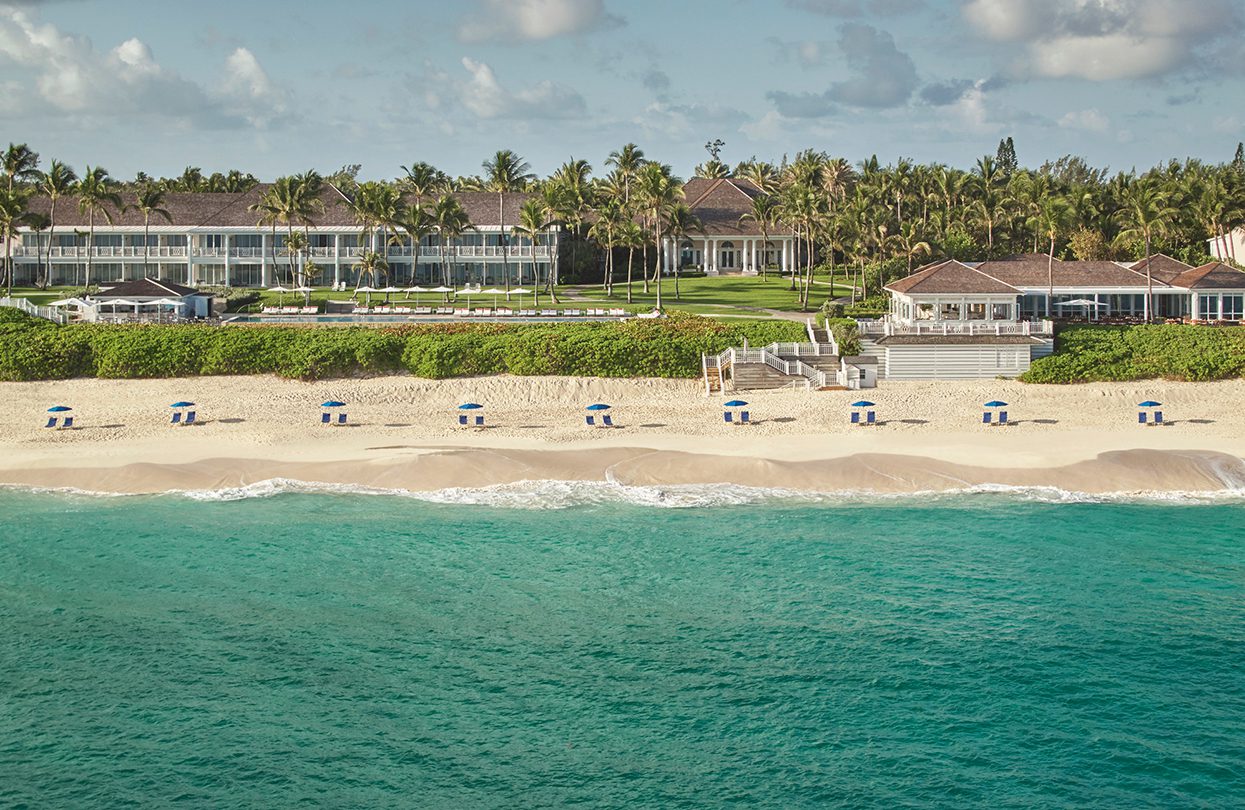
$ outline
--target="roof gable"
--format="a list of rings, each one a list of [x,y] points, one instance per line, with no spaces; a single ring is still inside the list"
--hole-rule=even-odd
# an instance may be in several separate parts
[[[161,281],[150,278],[123,282],[104,288],[92,297],[97,299],[104,298],[160,298],[171,297],[178,298],[201,294],[196,289],[168,281]]]
[[[909,276],[886,286],[887,290],[904,294],[992,294],[1015,295],[1019,290],[983,271],[954,260],[948,260],[924,268]]]
[[[1199,267],[1190,269],[1175,278],[1172,282],[1172,286],[1198,290],[1212,289],[1221,290],[1245,290],[1245,273],[1237,270],[1221,262],[1215,261]]]
[[[1129,268],[1145,277],[1148,266],[1150,278],[1159,280],[1165,283],[1170,283],[1183,273],[1193,268],[1187,264],[1164,254],[1159,253],[1131,264]]]

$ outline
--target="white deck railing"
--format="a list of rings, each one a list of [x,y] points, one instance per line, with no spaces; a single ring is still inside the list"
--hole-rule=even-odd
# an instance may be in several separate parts
[[[883,319],[881,320],[857,320],[857,327],[862,336],[922,335],[937,336],[958,336],[1049,335],[1053,333],[1053,322],[1048,320],[1033,321],[927,322],[918,321],[909,323]]]
[[[35,317],[42,318],[62,325],[68,321],[68,314],[57,308],[35,305],[25,298],[0,297],[0,306],[15,308]]]

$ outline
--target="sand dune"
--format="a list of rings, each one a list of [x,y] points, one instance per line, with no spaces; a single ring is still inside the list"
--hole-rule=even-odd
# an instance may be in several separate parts
[[[263,377],[131,381],[89,380],[0,384],[0,483],[135,492],[232,487],[274,478],[421,490],[538,480],[611,480],[635,484],[724,483],[823,491],[857,490],[895,492],[953,489],[969,485],[1052,486],[1086,492],[1223,489],[1245,479],[1245,382],[1102,384],[1065,387],[1027,386],[1011,381],[888,383],[868,394],[884,424],[876,428],[852,428],[846,414],[859,393],[786,391],[744,394],[757,425],[735,428],[723,422],[719,397],[707,398],[697,383],[687,381],[496,377],[443,381],[396,377],[304,383]],[[980,423],[980,403],[996,397],[1007,401],[1014,426],[990,429]],[[349,402],[350,428],[326,428],[318,423],[321,401],[331,398]],[[1162,401],[1170,425],[1158,429],[1137,426],[1135,404],[1147,398]],[[73,406],[78,430],[42,430],[45,409],[54,403]],[[193,399],[204,425],[170,428],[168,402]],[[469,400],[485,404],[486,430],[457,428],[455,406]],[[610,403],[617,430],[590,429],[583,424],[586,404]]]

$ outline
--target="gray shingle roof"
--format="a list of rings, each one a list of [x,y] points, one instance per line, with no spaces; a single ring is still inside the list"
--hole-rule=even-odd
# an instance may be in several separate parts
[[[167,281],[159,281],[148,278],[123,282],[103,288],[101,292],[91,296],[96,299],[121,298],[163,298],[168,297],[177,298],[201,294],[197,289]]]
[[[1019,290],[983,271],[954,260],[947,260],[927,266],[907,277],[886,286],[887,290],[904,294],[1019,294]]]
[[[1215,261],[1197,268],[1190,269],[1173,279],[1172,286],[1196,290],[1245,290],[1245,273],[1237,270],[1225,264]]]
[[[249,209],[266,191],[271,184],[260,184],[245,193],[168,193],[162,206],[171,214],[174,227],[193,228],[251,228],[257,225],[260,217]],[[494,227],[500,224],[498,194],[489,192],[460,192],[455,194],[475,227]],[[316,227],[353,229],[357,226],[342,193],[327,185],[321,195],[324,211],[311,217]],[[87,227],[89,218],[80,211],[76,197],[66,196],[57,202],[57,226],[82,229]],[[114,225],[142,227],[143,215],[132,207],[136,194],[128,192],[122,194],[122,200],[127,209],[123,212],[111,211]],[[517,223],[522,204],[533,195],[523,192],[503,194],[503,209],[507,226]],[[39,196],[31,199],[30,211],[47,215],[50,210],[50,199]],[[96,215],[96,229],[106,229],[109,223],[105,216]],[[169,225],[163,218],[152,218],[152,227]],[[414,202],[414,197],[408,197],[406,202]]]

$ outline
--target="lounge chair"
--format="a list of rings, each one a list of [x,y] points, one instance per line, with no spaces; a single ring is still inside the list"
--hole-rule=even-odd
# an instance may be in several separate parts
[[[557,310],[547,309],[540,310],[540,317],[555,317],[559,314]]]
[[[321,424],[330,424],[332,417],[330,413],[326,412],[322,413]]]
[[[998,418],[998,425],[1008,425],[1008,411],[1000,411]]]
[[[485,427],[485,419],[483,415],[475,415],[474,426],[477,427]]]
[[[1158,425],[1164,424],[1163,412],[1159,411],[1155,411],[1153,415],[1153,424]]]
[[[192,425],[196,423],[196,418],[197,416],[196,411],[192,411],[187,412],[183,425]]]
[[[620,309],[611,309],[608,313],[612,316],[626,316],[626,310],[618,308]]]
[[[171,419],[171,425],[178,425],[181,423],[182,413],[180,412],[173,412]]]
[[[611,428],[614,427],[611,416],[609,414],[605,414],[602,418],[602,426]]]
[[[428,307],[416,307],[413,314],[420,315],[429,315],[433,314],[433,309]]]
[[[356,307],[352,310],[352,314],[368,314],[370,310],[366,307]]]
[[[1147,418],[1145,412],[1138,412],[1138,420],[1139,424],[1147,424]]]
[[[59,429],[73,429],[74,417],[70,416],[69,417],[65,417]]]
[[[586,425],[596,427],[595,419],[593,415],[588,415],[585,417]]]
[[[868,411],[866,415],[867,419],[866,424],[869,425],[876,425],[876,411]]]
[[[855,424],[857,425],[861,424],[861,416],[859,412],[853,411],[851,415],[851,424]]]
[[[318,307],[312,306],[307,306],[300,309],[301,314],[318,314]]]
[[[49,418],[47,424],[45,425],[45,429],[50,428],[54,428],[57,426],[58,418],[54,416]]]
[[[749,411],[740,411],[740,417],[739,424],[750,424],[750,415]]]
[[[724,413],[724,421],[727,423],[733,423],[733,414],[728,411]]]
[[[460,426],[468,426],[469,424],[468,416],[465,414],[460,414],[458,418],[458,422]]]
[[[336,425],[343,426],[348,423],[348,418],[347,413],[343,412],[338,414]]]
[[[982,420],[983,424],[992,424],[992,414],[989,412],[983,412],[983,418]]]
[[[510,317],[514,315],[513,309],[505,308],[500,308],[496,310],[496,315],[503,317]]]

